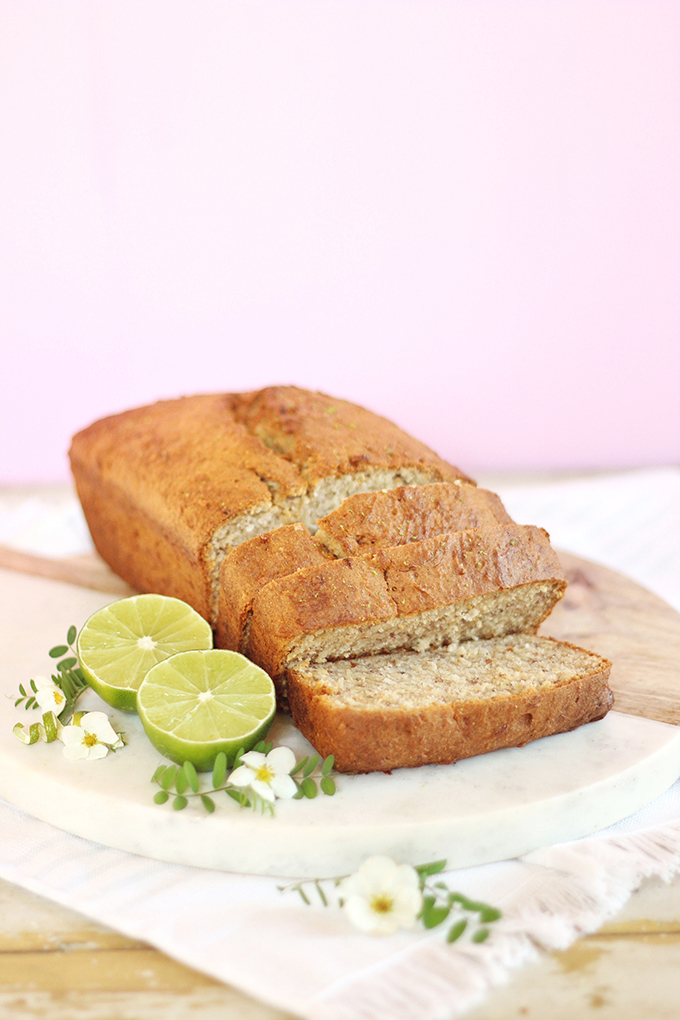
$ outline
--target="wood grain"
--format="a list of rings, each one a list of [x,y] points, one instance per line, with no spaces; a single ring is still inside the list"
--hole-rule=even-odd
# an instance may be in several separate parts
[[[541,633],[580,645],[612,660],[611,686],[615,697],[615,709],[621,712],[680,725],[680,615],[667,603],[637,583],[613,570],[569,554],[559,552],[569,583],[566,594],[541,629]]]
[[[68,583],[94,590],[106,592],[123,597],[134,594],[134,590],[118,576],[94,553],[76,557],[55,559],[38,556],[0,545],[0,568],[16,571],[22,573]]]

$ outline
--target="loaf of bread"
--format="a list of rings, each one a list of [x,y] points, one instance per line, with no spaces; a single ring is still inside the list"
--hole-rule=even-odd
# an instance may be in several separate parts
[[[403,649],[423,650],[462,641],[535,631],[567,589],[564,574],[544,530],[512,524],[447,533],[401,546],[379,548],[365,556],[323,560],[266,580],[265,565],[277,562],[267,558],[265,547],[252,543],[234,553],[223,567],[223,594],[241,588],[243,595],[239,648],[272,676],[283,696],[287,671],[304,662],[313,663]],[[246,583],[243,565],[248,553],[259,553],[263,560]],[[233,580],[230,590],[225,578],[235,559],[240,559],[240,584]],[[225,632],[220,622],[232,614],[220,611],[217,639]],[[307,537],[304,543],[311,553],[315,543]],[[252,595],[249,614],[245,604]]]
[[[342,772],[388,771],[396,768],[451,762],[505,747],[518,746],[542,737],[569,730],[603,717],[612,705],[612,695],[607,683],[611,664],[595,654],[553,639],[517,634],[421,652],[407,651],[298,667],[288,672],[288,696],[294,723],[322,756],[335,755],[335,768]]]
[[[76,487],[95,546],[105,561],[137,590],[173,595],[186,601],[213,623],[217,612],[219,567],[227,550],[245,540],[297,520],[311,527],[351,493],[439,481],[468,480],[464,474],[387,420],[353,404],[291,386],[276,386],[250,393],[195,396],[161,402],[102,419],[74,437],[69,455]]]

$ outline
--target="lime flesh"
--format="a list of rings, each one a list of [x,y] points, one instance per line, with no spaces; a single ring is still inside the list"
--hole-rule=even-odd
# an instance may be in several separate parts
[[[137,701],[139,715],[148,738],[160,753],[179,764],[190,761],[199,772],[212,769],[217,753],[224,751],[230,764],[239,748],[250,749],[266,735],[274,716],[276,705],[274,685],[266,673],[239,653],[217,649],[208,651],[187,651],[172,656],[151,669],[140,686]]]
[[[88,683],[107,704],[126,711],[135,711],[139,686],[150,669],[170,656],[189,649],[212,649],[212,632],[208,623],[187,604],[175,598],[154,594],[142,594],[117,601],[96,612],[87,620],[78,637],[77,652],[83,674]]]

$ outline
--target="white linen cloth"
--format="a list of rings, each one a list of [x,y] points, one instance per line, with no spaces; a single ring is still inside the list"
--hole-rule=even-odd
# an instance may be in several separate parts
[[[539,946],[563,949],[581,934],[593,931],[616,912],[645,876],[658,875],[667,881],[680,870],[680,782],[638,814],[590,838],[537,851],[522,859],[447,873],[449,887],[500,907],[504,913],[487,942],[446,944],[444,930],[401,932],[387,938],[364,935],[352,928],[341,911],[316,905],[307,908],[294,892],[280,892],[281,880],[221,873],[159,862],[103,847],[60,831],[0,801],[0,876],[79,911],[130,936],[148,941],[177,959],[284,1010],[311,1020],[434,1020],[459,1016],[481,1000],[490,986],[507,979],[513,968],[536,957]],[[509,486],[500,493],[511,515],[521,522],[539,523],[549,529],[554,545],[615,567],[656,592],[680,610],[680,469],[670,468],[530,486]],[[76,509],[52,511],[50,501],[33,500],[23,513],[20,504],[0,510],[0,541],[45,554],[46,548],[87,551]],[[36,529],[38,547],[31,544],[31,527]]]

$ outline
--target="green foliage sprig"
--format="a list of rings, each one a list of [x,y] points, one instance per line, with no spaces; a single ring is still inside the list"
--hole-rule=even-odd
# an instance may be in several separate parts
[[[225,752],[219,752],[216,757],[211,777],[212,785],[202,790],[200,779],[192,763],[184,762],[181,766],[162,763],[153,774],[151,781],[160,787],[153,799],[156,804],[163,805],[170,801],[173,810],[184,810],[192,799],[200,803],[207,813],[214,813],[216,806],[214,795],[224,793],[236,802],[240,807],[258,809],[263,813],[274,814],[274,804],[257,795],[252,789],[229,785],[229,775],[241,765],[245,750],[242,746],[237,752],[230,767]],[[298,761],[290,773],[298,789],[292,799],[315,798],[320,790],[324,795],[331,796],[336,792],[335,782],[331,774],[334,762],[332,755],[323,760],[316,754]],[[274,745],[270,742],[260,741],[252,750],[267,755]]]
[[[446,859],[413,867],[418,875],[422,900],[422,905],[418,918],[426,930],[433,929],[449,920],[453,922],[447,930],[446,940],[449,944],[455,942],[467,931],[473,943],[483,943],[491,933],[490,925],[502,917],[500,910],[484,902],[472,900],[461,893],[450,890],[445,881],[432,881],[433,877],[444,871],[446,867]],[[343,907],[343,899],[336,891],[347,875],[328,879],[310,879],[278,887],[281,892],[296,891],[306,905],[312,905],[315,900],[323,906],[335,905]]]
[[[77,701],[84,690],[88,689],[88,685],[84,678],[74,646],[77,635],[77,629],[75,625],[71,625],[68,630],[65,643],[54,646],[48,652],[49,658],[61,660],[56,663],[57,674],[51,674],[51,680],[63,693],[66,701],[62,724],[66,724],[67,719],[72,715]],[[16,708],[23,704],[25,710],[39,708],[36,698],[37,688],[33,679],[29,681],[30,694],[26,689],[23,683],[19,683],[19,694],[14,703]]]

